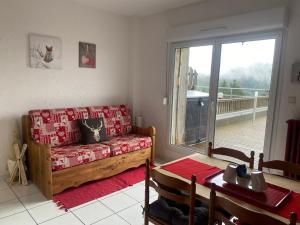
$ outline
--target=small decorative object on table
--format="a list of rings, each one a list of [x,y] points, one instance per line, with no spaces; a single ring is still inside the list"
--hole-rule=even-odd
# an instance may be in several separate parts
[[[255,170],[251,172],[251,182],[252,190],[256,191],[257,192],[261,192],[267,189],[267,185],[264,178],[262,171]]]
[[[229,183],[236,184],[236,180],[237,172],[236,173],[237,165],[235,164],[231,164],[233,163],[229,164],[224,172],[223,179],[225,181]]]
[[[252,174],[247,174],[247,168],[245,164],[240,165],[234,164],[229,164],[224,172],[223,179],[225,181],[232,184],[237,185],[256,192],[262,192],[267,189],[267,185],[263,176],[263,173],[260,171],[254,170],[250,173]]]
[[[243,165],[238,165],[236,170],[237,174],[237,184],[243,187],[248,188],[250,183],[250,176],[251,175],[247,174],[247,168],[245,164],[241,164]]]
[[[247,174],[247,168],[245,164],[241,164],[243,165],[238,165],[236,169],[237,176],[241,177],[245,177]]]

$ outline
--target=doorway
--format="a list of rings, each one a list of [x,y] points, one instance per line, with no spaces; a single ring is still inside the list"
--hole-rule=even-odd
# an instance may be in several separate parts
[[[268,153],[271,142],[271,137],[277,82],[278,65],[273,62],[279,60],[281,33],[276,32],[269,34],[260,34],[246,35],[189,42],[173,43],[171,50],[172,66],[171,64],[172,96],[170,130],[170,142],[172,146],[203,152],[207,149],[208,142],[213,142],[215,147],[226,147],[241,150],[247,154],[251,151]]]

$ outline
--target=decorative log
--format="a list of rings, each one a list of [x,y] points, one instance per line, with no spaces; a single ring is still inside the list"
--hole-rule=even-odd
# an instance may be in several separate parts
[[[16,142],[14,145],[13,143],[13,147],[15,154],[17,160],[12,171],[11,178],[10,176],[9,184],[11,185],[15,179],[18,171],[19,173],[18,175],[19,183],[21,183],[24,185],[27,185],[28,183],[27,179],[23,162],[23,159],[27,148],[27,144],[22,145],[22,149],[21,152],[19,146]]]

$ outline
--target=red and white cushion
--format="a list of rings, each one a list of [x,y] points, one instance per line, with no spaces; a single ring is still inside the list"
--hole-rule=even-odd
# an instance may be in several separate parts
[[[71,167],[87,163],[106,158],[110,157],[111,153],[110,148],[109,146],[98,143],[94,144],[84,145],[73,145],[57,147],[51,148],[51,152],[52,170],[60,170]]]
[[[115,106],[96,106],[88,107],[89,112],[91,118],[96,118],[103,117],[107,135],[110,137],[122,135],[127,134],[131,131],[132,128],[131,119],[130,113],[128,107],[125,105],[117,105]]]
[[[33,140],[37,143],[45,144],[49,144],[52,146],[61,146],[76,143],[80,141],[81,137],[79,129],[77,125],[77,119],[86,119],[89,117],[88,110],[82,107],[83,108],[75,108],[55,109],[35,110],[29,111],[29,115],[31,119],[32,124],[31,129],[31,133]]]
[[[149,137],[133,134],[129,134],[123,136],[113,137],[108,141],[103,142],[101,143],[110,146],[111,150],[111,155],[114,156],[134,151],[143,149],[148,148],[152,146],[152,142],[151,137]]]

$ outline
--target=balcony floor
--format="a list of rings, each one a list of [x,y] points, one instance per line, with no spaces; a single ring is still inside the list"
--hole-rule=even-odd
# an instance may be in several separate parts
[[[263,152],[264,140],[265,135],[266,119],[266,115],[261,117],[257,117],[253,124],[251,120],[247,120],[236,122],[229,124],[220,126],[216,128],[215,139],[215,147],[227,147],[243,151],[248,155],[252,150],[255,151],[255,155],[259,155],[259,153]]]
[[[224,124],[216,128],[215,141],[215,147],[226,147],[236,149],[241,151],[248,155],[250,155],[251,150],[255,151],[255,158],[257,162],[259,153],[263,152],[264,141],[266,122],[266,116],[257,117],[253,124],[251,120],[245,120],[229,123],[225,125]],[[200,152],[204,152],[206,146],[205,142],[197,144],[191,146],[198,148]],[[227,157],[219,157],[222,158],[227,159]]]

